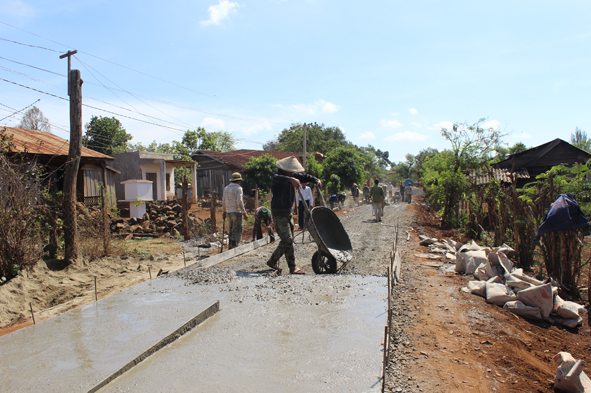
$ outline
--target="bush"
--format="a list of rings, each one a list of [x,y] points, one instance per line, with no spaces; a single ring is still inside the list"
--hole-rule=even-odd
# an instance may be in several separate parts
[[[9,161],[6,155],[0,155],[0,275],[9,279],[15,276],[23,269],[30,270],[41,257],[43,244],[41,226],[42,219],[39,213],[38,205],[41,199],[40,180],[40,172],[37,166],[18,159],[14,161]]]

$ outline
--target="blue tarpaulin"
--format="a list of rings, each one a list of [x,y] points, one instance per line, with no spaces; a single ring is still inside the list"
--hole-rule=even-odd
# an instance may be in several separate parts
[[[536,233],[534,241],[537,243],[542,235],[562,231],[585,229],[590,227],[591,225],[582,212],[576,200],[575,195],[568,193],[566,194],[560,194],[557,200],[552,205],[543,222],[539,227]]]

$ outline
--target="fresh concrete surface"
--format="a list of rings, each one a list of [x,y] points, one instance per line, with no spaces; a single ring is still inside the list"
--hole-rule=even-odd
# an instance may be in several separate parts
[[[158,392],[171,391],[186,392],[213,391],[236,392],[279,391],[288,392],[331,391],[377,391],[381,374],[381,344],[385,319],[386,280],[380,277],[348,275],[304,276],[270,276],[266,274],[236,275],[232,272],[213,269],[200,270],[207,276],[202,282],[192,282],[189,272],[197,267],[189,267],[180,272],[149,281],[102,300],[0,338],[2,392],[86,392],[219,299],[222,310],[175,342],[156,353],[100,390],[104,392]]]

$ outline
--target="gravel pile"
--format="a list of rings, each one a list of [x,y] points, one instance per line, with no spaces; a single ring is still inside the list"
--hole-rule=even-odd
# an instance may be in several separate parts
[[[182,269],[178,271],[170,273],[168,276],[171,278],[179,278],[185,280],[186,285],[199,285],[222,284],[226,284],[231,282],[237,278],[236,272],[228,268],[213,268],[209,269]]]

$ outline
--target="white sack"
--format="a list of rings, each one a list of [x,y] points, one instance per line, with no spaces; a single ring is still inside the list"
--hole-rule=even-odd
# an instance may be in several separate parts
[[[521,268],[516,270],[512,272],[512,275],[535,286],[540,286],[544,284],[543,282],[538,280],[523,273]],[[521,270],[520,274],[517,270]]]
[[[514,258],[516,255],[517,254],[515,250],[509,246],[505,244],[504,244],[500,247],[499,247],[497,251],[503,252],[508,258]]]
[[[549,316],[553,309],[554,305],[554,298],[551,284],[543,284],[545,285],[535,286],[521,291],[517,294],[517,298],[527,305],[540,308],[542,311],[542,315],[545,319]]]
[[[457,253],[456,256],[456,260],[455,271],[459,273],[465,273],[466,269],[466,257],[465,253]]]
[[[512,274],[508,273],[504,275],[506,285],[507,285],[512,288],[526,289],[531,287],[532,285],[529,283],[518,278]]]
[[[502,306],[507,302],[510,301],[516,300],[516,296],[506,285],[499,283],[492,283],[486,282],[486,298],[488,303],[496,304]]]
[[[542,320],[541,310],[536,307],[531,307],[526,305],[522,302],[518,300],[514,301],[510,301],[506,303],[503,308],[514,314],[518,315],[525,318],[530,319]]]
[[[486,253],[482,250],[478,251],[471,251],[463,252],[466,262],[466,266],[465,273],[468,274],[474,274],[475,271],[480,264],[487,262]]]
[[[575,319],[581,317],[581,311],[584,311],[584,306],[578,304],[574,302],[564,300],[557,295],[556,294],[554,304],[554,311],[558,317],[565,319]]]
[[[484,263],[481,263],[475,271],[474,276],[480,280],[486,281],[495,275],[489,262],[488,261]]]
[[[501,265],[504,269],[506,273],[510,273],[513,269],[513,264],[505,254],[499,251],[498,253],[497,251],[497,255],[499,259],[500,267]]]
[[[497,266],[500,264],[498,256],[496,252],[496,251],[493,250],[493,252],[488,253],[487,258],[491,266]]]
[[[564,352],[560,352],[552,358],[558,366],[554,380],[555,388],[568,393],[591,393],[591,381],[583,371],[584,361],[574,359],[570,353]]]
[[[481,250],[482,247],[481,247],[476,243],[472,239],[471,243],[468,243],[461,246],[458,250],[458,252],[477,251]]]
[[[482,297],[486,297],[486,282],[482,281],[469,281],[467,287],[470,292],[471,293]]]

